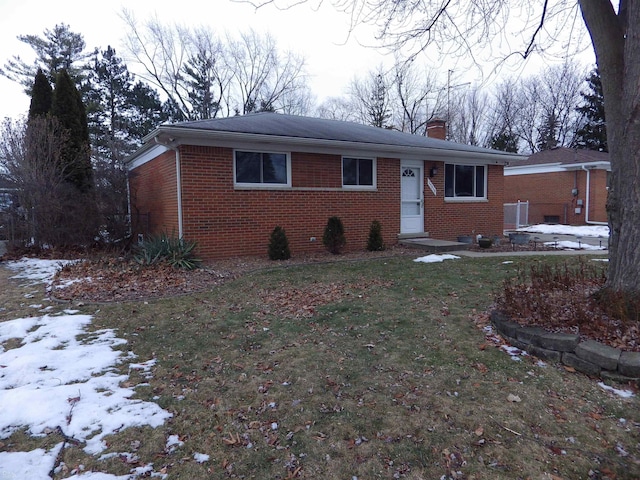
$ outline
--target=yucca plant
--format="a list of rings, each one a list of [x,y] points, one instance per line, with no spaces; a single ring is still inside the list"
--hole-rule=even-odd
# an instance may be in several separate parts
[[[149,237],[137,248],[134,254],[134,260],[141,265],[153,265],[161,262],[165,262],[175,268],[181,268],[189,270],[197,268],[202,263],[200,259],[195,258],[194,253],[198,243],[194,241],[188,241],[182,238],[178,238],[174,236],[170,236],[163,232],[162,234]]]

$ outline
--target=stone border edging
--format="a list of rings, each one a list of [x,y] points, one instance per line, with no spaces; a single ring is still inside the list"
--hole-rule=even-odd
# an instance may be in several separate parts
[[[490,315],[491,322],[499,333],[512,345],[537,357],[542,359],[560,363],[586,374],[620,382],[634,381],[640,384],[640,352],[628,352],[608,346],[593,340],[580,341],[580,336],[576,334],[558,333],[549,332],[539,327],[526,327],[511,321],[510,317],[501,312],[494,310]]]

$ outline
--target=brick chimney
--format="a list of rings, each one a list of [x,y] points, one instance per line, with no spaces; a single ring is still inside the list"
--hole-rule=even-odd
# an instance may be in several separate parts
[[[435,139],[446,140],[446,122],[443,120],[436,120],[438,119],[427,122],[427,136]]]

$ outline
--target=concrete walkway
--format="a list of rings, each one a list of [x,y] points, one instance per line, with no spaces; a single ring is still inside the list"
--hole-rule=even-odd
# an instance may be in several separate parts
[[[569,256],[582,255],[599,256],[603,258],[608,258],[608,250],[554,250],[520,251],[516,250],[512,251],[494,252],[486,252],[465,250],[453,251],[446,252],[455,255],[476,258],[524,256]]]
[[[460,256],[479,258],[502,256],[535,256],[539,255],[560,256],[585,255],[608,257],[608,237],[579,237],[572,235],[543,234],[524,232],[517,232],[530,234],[530,243],[542,244],[556,242],[570,242],[577,245],[575,249],[542,250],[519,250],[517,245],[513,250],[497,252],[493,251],[486,251],[468,250],[468,244],[456,242],[440,240],[427,237],[408,239],[401,239],[399,243],[434,253],[448,253]],[[582,245],[588,245],[606,248],[597,250],[577,248]],[[504,232],[507,237],[509,232]]]

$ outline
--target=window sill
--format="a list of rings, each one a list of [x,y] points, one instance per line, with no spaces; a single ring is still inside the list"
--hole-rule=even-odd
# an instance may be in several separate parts
[[[444,199],[446,203],[488,203],[488,199],[487,198],[465,197],[445,197],[445,199]]]
[[[293,188],[289,185],[281,184],[235,184],[234,187],[235,190],[290,190]]]

